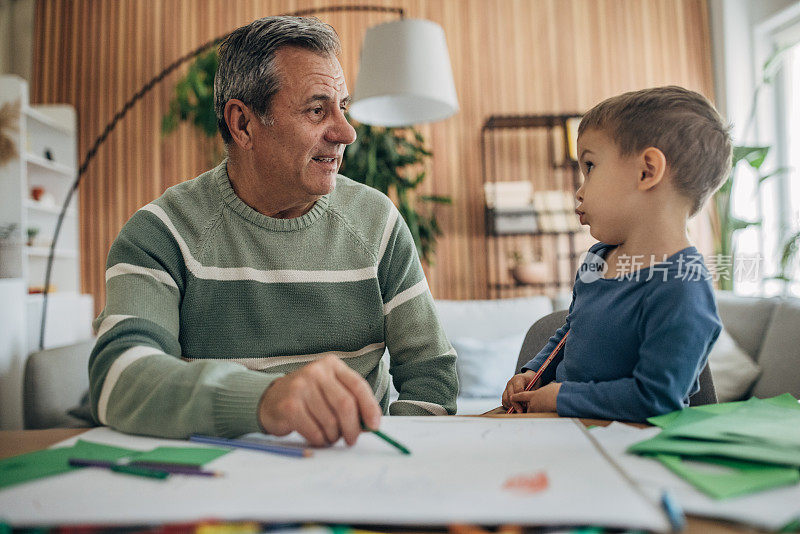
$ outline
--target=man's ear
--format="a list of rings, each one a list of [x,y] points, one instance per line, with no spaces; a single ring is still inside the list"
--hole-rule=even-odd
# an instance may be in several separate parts
[[[226,102],[224,110],[224,118],[234,142],[240,148],[244,150],[248,150],[252,148],[252,122],[256,117],[245,103],[237,99],[231,99]]]
[[[655,147],[648,147],[642,152],[640,157],[641,165],[640,175],[638,185],[638,189],[642,191],[650,190],[661,182],[666,172],[667,165],[665,156],[661,150]]]

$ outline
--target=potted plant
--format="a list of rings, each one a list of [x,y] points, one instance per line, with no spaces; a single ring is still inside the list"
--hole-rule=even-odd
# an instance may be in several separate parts
[[[437,239],[442,233],[432,208],[432,204],[451,204],[451,198],[446,196],[417,194],[415,190],[421,185],[425,178],[424,161],[433,154],[424,147],[424,137],[415,128],[386,128],[357,123],[348,118],[355,128],[357,135],[356,141],[346,148],[341,172],[351,178],[381,191],[394,199],[400,213],[408,225],[421,258],[428,263],[432,263]]]
[[[519,251],[515,250],[510,253],[511,266],[508,271],[518,285],[530,285],[543,284],[551,280],[552,274],[548,265],[542,261],[541,256],[535,256],[532,261],[527,260]]]
[[[215,74],[218,64],[216,48],[212,48],[209,52],[201,55],[192,63],[184,76],[176,83],[167,114],[162,119],[162,135],[168,135],[174,131],[181,122],[189,122],[204,135],[209,144],[209,165],[216,165],[224,156],[224,150],[221,141],[217,135],[217,122],[213,100],[213,86]]]

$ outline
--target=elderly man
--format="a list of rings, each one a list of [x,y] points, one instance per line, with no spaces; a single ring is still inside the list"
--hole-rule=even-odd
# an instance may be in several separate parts
[[[410,232],[390,200],[379,192],[337,174],[345,147],[356,138],[344,115],[350,98],[339,61],[339,40],[333,28],[315,19],[270,16],[234,31],[221,46],[215,88],[216,115],[229,156],[218,167],[170,189],[130,217],[107,256],[107,306],[95,322],[98,339],[89,364],[92,406],[95,419],[122,431],[168,437],[186,437],[194,433],[233,436],[258,430],[280,436],[296,430],[315,446],[330,444],[342,437],[353,445],[363,427],[378,428],[382,412],[397,415],[443,415],[455,413],[455,353],[441,329]],[[401,396],[389,406],[390,374]],[[381,356],[387,347],[391,356],[388,368]]]

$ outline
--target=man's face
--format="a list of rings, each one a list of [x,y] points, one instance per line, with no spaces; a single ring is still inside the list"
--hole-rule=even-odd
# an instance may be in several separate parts
[[[582,133],[577,143],[580,165],[585,181],[575,194],[579,204],[576,210],[580,218],[581,224],[589,224],[591,236],[600,241],[609,244],[621,244],[630,230],[636,223],[639,213],[636,204],[640,170],[635,157],[624,157],[620,155],[618,147],[605,132],[593,128]]]
[[[258,174],[270,193],[279,194],[298,203],[311,202],[333,190],[336,184],[336,175],[341,164],[345,147],[356,139],[355,131],[343,116],[350,99],[341,67],[334,55],[323,55],[304,49],[293,47],[285,47],[278,50],[275,60],[280,82],[279,90],[273,97],[267,126],[258,122],[254,127],[254,148]]]

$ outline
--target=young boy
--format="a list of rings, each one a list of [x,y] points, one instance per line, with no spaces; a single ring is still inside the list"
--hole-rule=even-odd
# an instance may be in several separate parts
[[[698,376],[721,329],[709,276],[702,259],[687,237],[687,220],[699,212],[706,200],[725,181],[731,165],[731,144],[729,134],[712,105],[700,94],[672,86],[627,93],[604,101],[588,112],[580,124],[577,146],[584,182],[576,193],[580,221],[600,243],[592,246],[576,277],[566,325],[557,330],[546,346],[509,381],[502,397],[503,406],[522,412],[556,411],[563,416],[639,421],[688,406],[689,396],[699,390]],[[531,392],[524,391],[530,380],[568,331],[562,362],[549,366]]]

